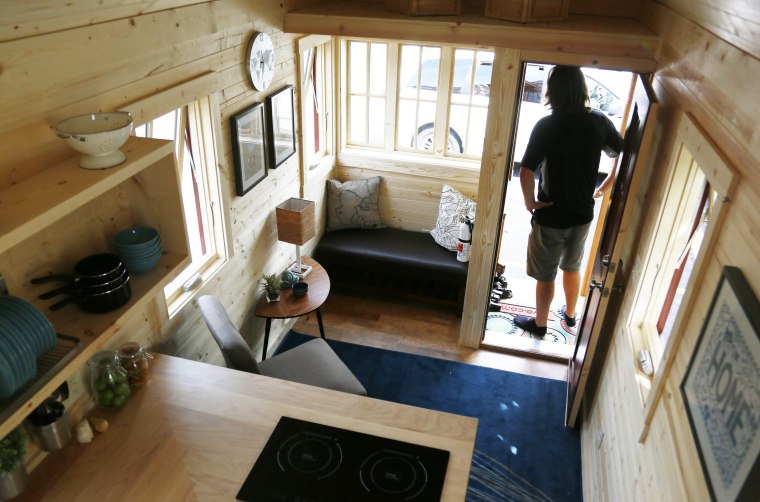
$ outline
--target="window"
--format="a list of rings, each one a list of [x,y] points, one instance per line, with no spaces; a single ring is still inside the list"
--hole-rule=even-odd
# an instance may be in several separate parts
[[[311,174],[322,167],[331,168],[333,158],[333,89],[332,38],[315,34],[299,39],[299,70],[302,91],[299,95],[301,111],[300,115],[302,136],[302,145],[301,152],[304,171],[304,180],[308,180]]]
[[[643,266],[628,324],[633,348],[636,352],[643,350],[650,352],[655,374],[665,358],[672,359],[674,349],[688,319],[688,313],[693,309],[694,285],[700,280],[706,255],[714,240],[725,207],[723,202],[730,194],[733,176],[713,147],[701,133],[688,114],[682,119],[674,156],[668,168],[668,177],[661,207],[655,223]],[[642,373],[638,377],[642,398],[645,402],[649,393],[650,380]]]
[[[175,142],[175,154],[178,165],[185,220],[190,250],[191,264],[166,286],[164,291],[171,316],[190,298],[193,291],[209,278],[227,260],[227,251],[224,225],[221,207],[221,193],[216,170],[217,165],[213,124],[213,119],[218,113],[210,98],[204,98],[143,124],[134,130],[137,136],[171,140]]]
[[[385,138],[384,126],[385,120],[385,108],[387,96],[386,68],[388,44],[350,41],[349,46],[348,71],[349,75],[348,92],[348,103],[349,117],[348,140],[349,144],[379,147],[384,146]]]
[[[346,40],[342,46],[346,95],[344,100],[345,114],[346,146],[377,149],[442,158],[478,160],[482,153],[494,53],[490,50],[459,48],[447,46],[406,44],[355,40]]]

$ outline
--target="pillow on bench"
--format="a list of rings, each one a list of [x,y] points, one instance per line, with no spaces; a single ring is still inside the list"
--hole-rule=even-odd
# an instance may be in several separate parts
[[[371,178],[346,181],[342,182],[332,179],[327,181],[327,214],[326,231],[329,232],[349,228],[383,228],[379,212],[379,193],[381,177],[377,176]]]

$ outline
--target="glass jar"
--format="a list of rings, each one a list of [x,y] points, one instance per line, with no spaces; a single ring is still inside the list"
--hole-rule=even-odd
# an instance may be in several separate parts
[[[117,353],[110,351],[102,351],[93,356],[88,362],[91,387],[97,404],[104,409],[117,409],[124,405],[129,399],[131,395],[130,387],[127,381],[127,372],[121,367]]]
[[[122,367],[127,373],[129,385],[134,388],[140,387],[146,383],[149,377],[149,366],[148,359],[153,358],[143,346],[135,342],[130,342],[121,346],[118,351],[119,360]]]

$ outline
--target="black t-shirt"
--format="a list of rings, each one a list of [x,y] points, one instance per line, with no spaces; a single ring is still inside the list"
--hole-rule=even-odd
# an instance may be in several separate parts
[[[553,205],[534,211],[533,218],[540,225],[555,228],[569,228],[593,221],[594,195],[601,154],[603,150],[610,156],[617,156],[623,149],[623,139],[609,119],[597,110],[584,112],[566,113],[556,112],[539,120],[532,131],[521,166],[534,171],[541,167],[538,191],[538,201],[552,201]]]

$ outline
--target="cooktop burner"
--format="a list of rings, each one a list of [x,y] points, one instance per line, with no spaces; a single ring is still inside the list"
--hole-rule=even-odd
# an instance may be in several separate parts
[[[449,455],[447,451],[282,416],[237,495],[238,500],[246,501],[311,502],[366,501],[389,502],[398,501],[431,502],[440,501]]]

